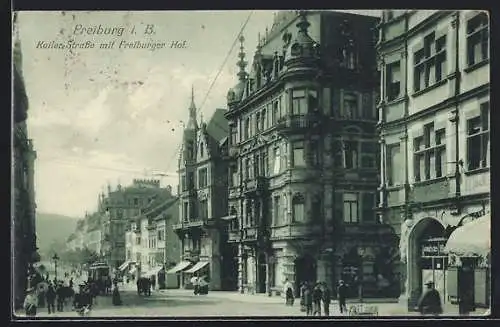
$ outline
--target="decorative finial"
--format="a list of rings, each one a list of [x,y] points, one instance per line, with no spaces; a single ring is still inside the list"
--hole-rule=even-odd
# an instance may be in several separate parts
[[[310,25],[310,24],[307,20],[307,12],[304,10],[300,10],[299,13],[299,21],[296,26],[299,28],[300,32],[305,33],[307,33],[307,30]]]
[[[246,79],[246,75],[245,68],[247,66],[247,62],[244,59],[246,55],[244,51],[244,47],[243,42],[244,44],[245,39],[243,35],[241,35],[239,39],[240,43],[240,51],[238,55],[239,59],[237,65],[240,69],[237,75],[240,81],[244,81]]]

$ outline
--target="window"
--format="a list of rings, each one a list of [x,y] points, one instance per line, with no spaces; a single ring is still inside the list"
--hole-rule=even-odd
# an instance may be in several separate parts
[[[312,166],[319,166],[320,164],[321,154],[320,150],[319,141],[315,140],[311,140],[309,144],[308,159],[309,164]]]
[[[139,203],[139,199],[138,198],[134,198],[134,204],[136,207]]]
[[[471,19],[467,23],[467,58],[468,66],[471,66],[475,64],[485,60],[489,58],[489,26],[488,17],[486,13],[481,13]]]
[[[376,217],[375,213],[376,197],[374,193],[363,193],[362,201],[363,209],[362,218],[363,222],[375,222],[375,217]]]
[[[266,151],[260,155],[260,170],[261,176],[267,176],[268,170],[268,152]]]
[[[245,120],[244,129],[244,136],[245,140],[249,138],[250,136],[250,119],[248,116]]]
[[[490,157],[489,140],[489,102],[481,104],[481,108],[480,116],[475,117],[467,121],[467,152],[468,170],[472,170],[487,167],[489,166]]]
[[[301,140],[297,142],[293,142],[292,145],[292,158],[293,166],[296,167],[304,167],[306,164],[304,158],[304,144]]]
[[[272,120],[273,125],[276,124],[279,119],[280,118],[279,113],[278,101],[274,101],[273,103],[273,107]]]
[[[360,144],[356,141],[345,141],[344,144],[345,146],[344,151],[345,165],[344,167],[348,169],[354,169],[358,168],[358,144]]]
[[[199,201],[199,206],[200,220],[204,220],[208,219],[208,201],[205,199]]]
[[[274,163],[273,172],[275,175],[280,173],[281,171],[281,161],[280,150],[279,146],[276,146],[274,149]]]
[[[307,113],[307,108],[306,95],[304,90],[293,90],[292,93],[292,115],[303,115]]]
[[[347,119],[354,119],[358,118],[358,100],[355,94],[350,93],[346,93],[343,97],[343,117]]]
[[[362,142],[361,145],[361,167],[364,168],[375,168],[376,166],[376,158],[378,150],[378,143],[376,142]]]
[[[139,236],[136,237],[136,243],[135,241],[136,245],[141,245],[141,237]]]
[[[189,221],[189,214],[188,209],[189,207],[188,202],[184,202],[183,205],[183,221],[185,222]]]
[[[193,189],[195,185],[194,182],[194,172],[189,172],[187,175],[187,185],[188,189]]]
[[[445,129],[441,129],[437,131],[434,131],[434,124],[432,123],[424,126],[424,135],[414,139],[414,169],[415,181],[422,181],[436,178],[444,176],[446,173],[446,158]]]
[[[166,232],[162,229],[161,229],[156,233],[158,233],[157,237],[158,241],[163,241],[164,239],[164,232]]]
[[[199,184],[199,188],[202,188],[207,187],[208,183],[208,175],[207,177],[208,172],[207,168],[200,168],[198,172]]]
[[[254,159],[254,163],[253,167],[254,169],[254,177],[258,177],[261,176],[261,169],[260,164],[261,164],[260,160],[260,156],[259,154],[255,154]]]
[[[237,128],[234,126],[230,126],[230,131],[231,139],[230,137],[231,143],[231,145],[234,145],[238,143],[237,136]]]
[[[203,142],[200,142],[200,157],[203,157],[204,155],[204,146]]]
[[[273,221],[274,219],[273,225],[276,226],[280,226],[281,223],[280,218],[280,196],[274,196],[273,203]]]
[[[344,207],[343,210],[344,222],[347,223],[358,223],[359,221],[358,210],[358,194],[354,193],[344,193],[343,198]]]
[[[230,173],[230,178],[229,183],[230,181],[230,186],[236,186],[238,182],[238,169],[237,165],[235,165],[229,167]]]
[[[435,36],[435,32],[433,32],[424,38],[424,47],[414,53],[414,91],[416,92],[424,89],[442,80],[446,72],[446,34],[436,39]]]
[[[245,161],[245,180],[249,180],[251,177],[251,160],[250,158],[246,158]]]
[[[341,140],[336,139],[333,141],[332,148],[334,159],[334,167],[338,168],[342,168],[344,166],[343,151],[343,144]]]
[[[255,129],[256,133],[260,132],[261,130],[261,115],[260,113],[256,113],[255,120]]]
[[[305,200],[303,196],[299,194],[295,194],[292,200],[292,213],[293,221],[296,222],[304,222],[305,220]]]
[[[267,113],[266,109],[263,109],[262,111],[261,118],[260,127],[261,125],[261,130],[265,130],[267,127],[266,125],[267,121],[266,117]]]
[[[401,170],[400,168],[402,163],[400,149],[400,143],[397,144],[389,145],[388,144],[386,148],[387,152],[387,174],[386,179],[389,186],[400,184],[402,181]]]
[[[399,61],[386,65],[386,71],[387,77],[386,75],[387,85],[386,87],[387,91],[387,100],[390,101],[396,99],[400,96],[401,92],[401,66]]]
[[[315,90],[308,90],[308,110],[309,112],[313,112],[318,110],[318,98],[317,91]]]
[[[320,221],[322,217],[322,205],[321,196],[319,195],[315,195],[312,200],[311,206],[312,206],[311,210],[312,216],[312,220],[316,221]]]

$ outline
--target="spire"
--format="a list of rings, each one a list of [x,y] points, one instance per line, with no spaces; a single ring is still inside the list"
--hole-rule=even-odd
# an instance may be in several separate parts
[[[196,112],[197,110],[194,101],[194,86],[192,86],[191,98],[191,102],[189,108],[189,119],[187,124],[186,129],[197,129],[198,127],[196,117]]]
[[[247,74],[245,70],[246,67],[248,63],[244,59],[246,55],[244,51],[244,47],[243,44],[245,40],[244,36],[242,34],[239,39],[240,43],[240,51],[238,55],[239,59],[237,65],[240,69],[237,75],[240,81],[245,81],[246,79]]]

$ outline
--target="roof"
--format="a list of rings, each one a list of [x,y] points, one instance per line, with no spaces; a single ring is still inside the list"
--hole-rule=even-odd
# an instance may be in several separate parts
[[[207,133],[214,139],[218,142],[227,136],[229,129],[228,122],[224,115],[227,111],[227,109],[223,109],[219,108],[220,109],[216,109],[210,120],[207,125]]]

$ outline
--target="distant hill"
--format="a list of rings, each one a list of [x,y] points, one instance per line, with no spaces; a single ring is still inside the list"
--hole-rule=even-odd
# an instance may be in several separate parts
[[[65,244],[68,236],[74,232],[77,224],[78,218],[56,214],[46,213],[37,213],[36,220],[37,245],[42,258],[51,253],[55,249],[59,248]]]

